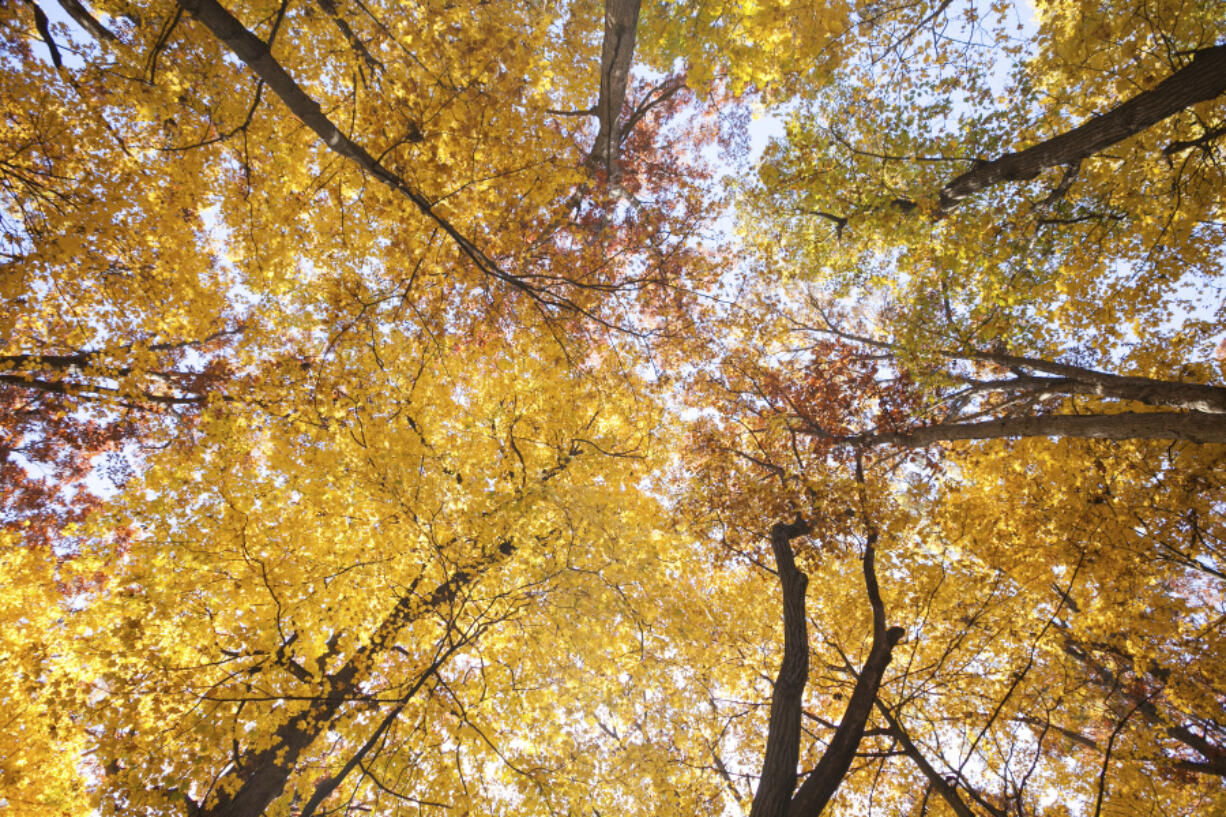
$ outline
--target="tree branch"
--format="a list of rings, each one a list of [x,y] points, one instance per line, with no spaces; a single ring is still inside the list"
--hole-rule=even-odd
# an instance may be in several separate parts
[[[1019,152],[1005,154],[993,160],[981,163],[947,183],[939,193],[938,216],[946,215],[972,195],[995,185],[1034,178],[1045,169],[1063,165],[1074,166],[1082,160],[1126,139],[1197,103],[1213,99],[1226,91],[1226,43],[1196,51],[1191,61],[1150,90],[1140,93],[1113,109],[1093,117],[1079,126]]]
[[[272,55],[267,45],[244,26],[215,0],[177,0],[179,5],[201,23],[268,86],[297,117],[321,138],[330,150],[340,155],[412,203],[420,212],[439,226],[481,272],[489,277],[506,283],[544,305],[556,307],[575,308],[574,304],[531,285],[519,277],[504,270],[446,218],[436,211],[430,199],[398,175],[380,164],[366,149],[349,138],[322,112],[319,104],[306,93]]]
[[[975,815],[958,794],[956,787],[948,782],[927,760],[897,719],[890,711],[888,707],[878,699],[875,705],[889,726],[891,734],[928,780],[930,785],[946,802],[958,817],[975,817]]]
[[[1116,414],[1069,415],[1064,414],[1023,417],[1010,417],[975,423],[939,424],[911,429],[907,431],[871,433],[842,439],[843,442],[873,446],[896,445],[907,447],[921,447],[941,442],[1031,437],[1062,437],[1115,440],[1145,439],[1164,440],[1182,440],[1194,443],[1226,443],[1226,417],[1198,412],[1123,412]]]
[[[116,42],[118,38],[114,33],[96,19],[79,0],[58,0],[60,6],[80,25],[92,34],[97,39],[109,42]]]
[[[299,759],[319,735],[329,728],[352,689],[369,670],[376,658],[391,647],[405,626],[430,611],[441,608],[455,599],[461,589],[472,584],[483,574],[509,557],[516,550],[513,543],[504,540],[492,550],[474,559],[469,565],[458,570],[423,598],[416,594],[416,582],[408,588],[372,634],[368,642],[360,648],[338,669],[324,678],[323,694],[306,708],[289,717],[261,744],[264,748],[253,752],[223,778],[198,813],[198,817],[260,817],[269,804],[281,794]]]

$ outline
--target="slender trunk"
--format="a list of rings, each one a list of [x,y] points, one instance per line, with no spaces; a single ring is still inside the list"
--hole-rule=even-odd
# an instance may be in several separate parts
[[[356,685],[369,671],[375,660],[392,645],[405,626],[427,612],[454,601],[459,591],[515,551],[512,543],[504,542],[492,552],[485,555],[468,568],[455,573],[423,599],[410,587],[376,629],[368,642],[335,672],[325,677],[320,696],[280,725],[262,750],[248,753],[235,768],[219,780],[212,795],[197,812],[199,817],[259,817],[283,791],[301,756],[316,739],[330,728],[345,703],[352,698]]]
[[[982,190],[1005,182],[1032,179],[1047,168],[1071,165],[1141,132],[1163,120],[1197,103],[1213,99],[1226,91],[1226,43],[1196,51],[1192,60],[1152,89],[1141,93],[1111,110],[1093,117],[1079,126],[1019,152],[1005,154],[993,160],[981,163],[947,183],[939,192],[939,214],[949,213],[967,198]]]

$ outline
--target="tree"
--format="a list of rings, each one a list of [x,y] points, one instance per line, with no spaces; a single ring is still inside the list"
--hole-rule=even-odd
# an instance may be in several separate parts
[[[29,2],[3,10],[5,128],[0,138],[0,406],[2,590],[3,803],[34,814],[647,813],[1053,815],[1121,812],[1210,813],[1223,808],[1222,457],[1226,395],[1209,355],[1223,322],[1189,287],[1220,287],[1221,10],[1204,4],[1045,4],[1015,37],[1010,5],[952,4],[487,3],[482,0],[131,3]],[[787,120],[786,131],[751,169],[747,126],[754,111]]]

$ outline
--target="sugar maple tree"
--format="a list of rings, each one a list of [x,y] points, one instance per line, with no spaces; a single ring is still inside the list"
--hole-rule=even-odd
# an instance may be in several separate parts
[[[564,2],[96,2],[30,0],[2,10],[0,407],[4,746],[0,803],[28,814],[746,813],[751,815],[1212,813],[1226,805],[1221,524],[1226,397],[1208,351],[1223,330],[1220,311],[1201,294],[1221,285],[1222,16],[1211,4],[1044,4],[1018,35],[1013,5]],[[747,125],[753,107],[788,120],[754,174],[724,185],[718,173],[746,171]]]

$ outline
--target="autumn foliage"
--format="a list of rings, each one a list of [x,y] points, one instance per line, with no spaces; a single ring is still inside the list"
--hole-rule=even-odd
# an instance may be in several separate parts
[[[610,815],[1203,815],[1226,809],[1226,396],[1222,369],[1226,11],[1208,2],[736,2],[385,0],[23,0],[0,11],[0,810],[18,815]]]

